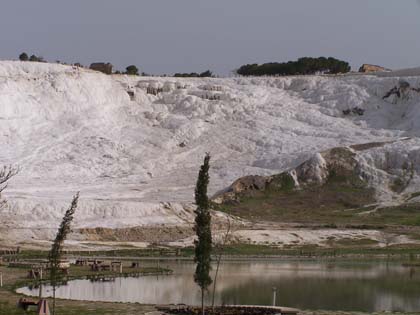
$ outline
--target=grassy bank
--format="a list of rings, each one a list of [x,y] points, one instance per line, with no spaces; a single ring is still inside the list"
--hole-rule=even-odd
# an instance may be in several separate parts
[[[223,252],[226,258],[253,258],[273,256],[279,257],[312,258],[351,258],[356,256],[370,258],[374,257],[381,258],[393,258],[407,260],[416,258],[420,253],[420,244],[391,245],[387,247],[378,247],[369,240],[359,239],[343,239],[338,243],[334,243],[333,246],[328,248],[314,245],[286,247],[279,247],[268,245],[244,244],[231,244],[224,247]],[[192,259],[194,254],[194,248],[188,247],[176,250],[147,248],[135,249],[120,249],[104,251],[72,251],[66,252],[66,257],[116,257],[128,260],[145,259],[158,260],[159,258],[172,259]],[[19,259],[47,259],[48,251],[30,250],[24,250],[18,255]],[[216,249],[213,254],[217,254],[220,252]],[[77,267],[75,269],[77,273]]]
[[[78,301],[64,300],[58,300],[56,313],[66,315],[78,315],[83,314],[90,315],[107,314],[111,315],[118,314],[142,314],[155,310],[154,306],[135,303],[130,304],[101,302]],[[3,286],[0,290],[0,315],[37,314],[35,306],[26,311],[17,308],[16,303],[22,295],[15,293],[16,288],[27,286],[35,286],[39,284],[38,281],[27,279],[28,268],[10,268],[3,265],[0,270],[3,274]],[[100,272],[92,272],[89,267],[76,266],[72,266],[70,274],[65,280],[77,279],[90,277],[113,276],[127,276],[145,274],[168,272],[169,270],[165,269],[147,268],[135,268],[131,269],[127,268],[122,274],[110,271]],[[52,305],[50,300],[50,307]],[[33,300],[37,300],[35,297]]]
[[[148,312],[157,310],[153,305],[146,305],[135,303],[117,303],[59,300],[57,301],[57,314],[70,315],[78,315],[85,314],[89,315],[110,314],[118,314],[122,315],[137,314],[144,314]],[[21,296],[14,292],[16,288],[29,285],[36,285],[37,282],[26,278],[27,272],[27,268],[9,268],[5,266],[0,266],[0,271],[4,276],[4,287],[0,289],[0,315],[31,314],[37,314],[33,307],[29,312],[25,312],[16,308],[16,303]],[[253,255],[257,253],[259,255],[263,254],[268,256],[280,253],[276,249],[266,246],[242,245],[225,248],[227,254],[245,258]],[[90,271],[90,267],[72,266],[68,279],[83,278],[94,275],[111,276],[119,276],[119,273],[108,271],[99,273]],[[373,315],[368,313],[354,312],[320,311],[306,311],[302,314],[307,315],[311,314],[316,315]],[[132,273],[151,272],[162,271],[155,268],[140,268],[132,270],[126,267],[124,271],[128,270]],[[414,249],[401,248],[393,250],[405,255],[411,252]],[[316,258],[327,257],[327,253],[320,250],[317,254]],[[36,253],[32,251],[32,256],[41,256],[45,253],[40,252]],[[299,252],[288,251],[289,255],[295,254],[298,255]],[[354,251],[350,252],[360,254],[360,252]],[[186,253],[192,249],[185,249]],[[28,255],[28,253],[23,252],[23,255]],[[391,253],[386,251],[381,253]],[[385,314],[383,313],[373,313],[376,314]],[[128,254],[134,254],[130,251]],[[325,256],[321,256],[323,252]],[[130,275],[127,271],[126,275]]]

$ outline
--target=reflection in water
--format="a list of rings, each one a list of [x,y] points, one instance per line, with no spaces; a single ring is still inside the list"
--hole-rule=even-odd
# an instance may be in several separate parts
[[[216,298],[216,304],[248,304],[271,305],[272,287],[277,287],[277,304],[304,309],[354,310],[361,311],[382,311],[387,310],[420,311],[420,297],[419,274],[412,270],[395,265],[389,265],[378,263],[331,263],[255,261],[253,262],[225,262],[220,268]],[[136,278],[118,278],[111,282],[92,282],[88,280],[79,280],[69,281],[67,285],[59,287],[56,293],[58,297],[80,300],[135,302],[159,304],[172,303],[200,304],[200,291],[193,281],[194,265],[190,262],[171,262],[166,265],[175,271],[171,276],[151,276]],[[38,295],[37,289],[22,288],[18,292],[30,295]],[[51,288],[45,287],[43,295],[51,295]],[[208,302],[212,299],[208,295]]]

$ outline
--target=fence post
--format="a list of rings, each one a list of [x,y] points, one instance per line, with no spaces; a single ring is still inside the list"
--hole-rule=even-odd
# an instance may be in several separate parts
[[[276,294],[277,288],[275,287],[273,287],[272,290],[273,291],[272,304],[274,306],[276,306]]]

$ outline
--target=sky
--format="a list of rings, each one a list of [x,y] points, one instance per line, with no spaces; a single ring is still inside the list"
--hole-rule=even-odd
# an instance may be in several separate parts
[[[221,76],[229,75],[241,65],[249,63],[280,62],[292,60],[305,56],[330,56],[348,61],[355,70],[363,63],[377,64],[394,69],[420,66],[420,1],[414,0],[192,0],[1,0],[0,15],[0,59],[16,59],[21,52],[42,56],[49,61],[79,62],[88,66],[91,62],[108,61],[121,71],[128,65],[135,64],[141,71],[153,74],[172,74],[176,72],[199,72],[209,69]]]

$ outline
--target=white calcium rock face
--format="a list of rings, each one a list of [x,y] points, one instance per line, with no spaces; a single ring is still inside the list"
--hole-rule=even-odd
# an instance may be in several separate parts
[[[210,194],[226,187],[238,178],[247,175],[272,175],[291,169],[312,157],[314,179],[325,180],[325,166],[320,152],[334,147],[381,141],[397,141],[386,146],[357,153],[365,175],[380,190],[385,201],[392,176],[411,176],[406,192],[420,191],[419,171],[420,129],[420,93],[410,92],[409,97],[396,103],[381,98],[403,78],[414,88],[420,87],[420,71],[411,70],[406,78],[402,72],[384,77],[369,75],[317,76],[273,78],[172,78],[125,76],[109,76],[89,70],[55,64],[2,61],[0,65],[0,165],[18,165],[21,169],[4,194],[10,203],[0,214],[3,228],[22,228],[55,229],[73,194],[80,190],[81,200],[75,223],[75,227],[126,227],[144,225],[179,225],[192,223],[193,214],[189,207],[193,201],[195,184],[199,167],[206,152],[211,152]],[[364,108],[364,115],[343,115],[343,109]],[[148,87],[159,91],[156,95],[147,93]],[[221,96],[207,100],[213,93]],[[129,95],[127,91],[134,91],[134,97]],[[404,166],[408,173],[402,174]]]

